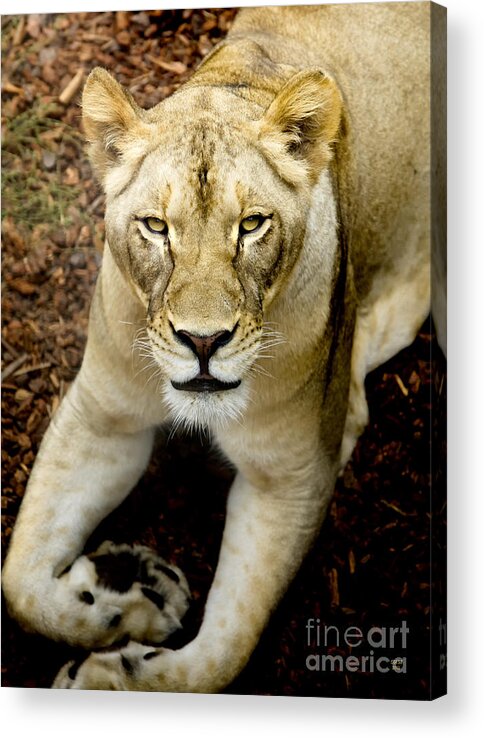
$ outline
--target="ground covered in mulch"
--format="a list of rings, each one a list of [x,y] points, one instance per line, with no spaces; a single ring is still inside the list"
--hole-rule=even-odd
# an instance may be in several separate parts
[[[111,70],[145,108],[157,103],[186,80],[194,66],[228,30],[235,13],[230,9],[3,17],[2,131],[3,135],[2,202],[3,271],[2,376],[3,445],[2,552],[4,556],[40,439],[79,367],[85,340],[89,302],[101,258],[103,239],[103,198],[84,155],[78,102],[83,80],[96,64]],[[432,601],[441,592],[432,578],[430,551],[431,529],[443,525],[444,499],[430,499],[431,392],[445,400],[445,379],[439,362],[436,385],[431,383],[431,324],[425,326],[413,345],[368,377],[371,420],[338,486],[319,539],[274,617],[246,670],[227,691],[239,693],[407,698],[426,698],[430,689],[429,634]],[[195,636],[215,567],[223,527],[225,501],[232,474],[198,438],[168,438],[161,433],[147,475],[121,507],[94,533],[90,547],[106,539],[149,544],[184,569],[194,594],[194,605],[186,618],[183,640]],[[311,617],[340,629],[398,626],[405,620],[410,630],[406,649],[376,648],[376,655],[407,656],[408,672],[330,671],[309,670],[306,657],[320,653],[370,655],[370,645],[352,649],[330,638],[326,648],[307,642],[307,622]],[[3,611],[2,686],[47,687],[73,650],[23,632]],[[436,438],[434,460],[444,451],[444,441]]]

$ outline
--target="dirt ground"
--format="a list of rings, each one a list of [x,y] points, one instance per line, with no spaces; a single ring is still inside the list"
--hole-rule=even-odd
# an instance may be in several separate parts
[[[2,480],[2,552],[4,556],[41,437],[80,365],[85,341],[89,303],[101,258],[103,242],[103,197],[84,154],[78,102],[83,81],[94,66],[101,65],[113,72],[143,106],[153,106],[185,81],[196,64],[228,30],[235,13],[230,9],[3,17],[2,22],[2,131],[3,135],[2,200],[3,275],[2,280]],[[445,451],[445,439],[436,436],[431,456],[432,422],[441,419],[446,385],[438,348],[431,363],[432,326],[426,323],[414,344],[367,378],[371,420],[338,486],[318,541],[274,616],[246,670],[227,691],[235,693],[406,698],[426,699],[429,692],[429,626],[441,588],[433,576],[430,554],[432,530],[443,530],[445,501],[438,489],[432,500],[429,489],[431,468]],[[198,438],[168,438],[162,431],[147,474],[123,505],[96,531],[87,547],[92,548],[105,539],[148,544],[183,568],[195,596],[182,635],[171,643],[175,648],[195,636],[216,563],[224,519],[224,507],[232,474]],[[306,642],[306,623],[310,617],[341,628],[398,625],[405,620],[410,630],[407,651],[389,654],[408,657],[409,673],[321,672],[307,670],[306,657],[316,650]],[[8,617],[3,604],[2,686],[48,687],[61,665],[72,656],[73,649],[24,632]],[[440,404],[431,416],[431,392]]]

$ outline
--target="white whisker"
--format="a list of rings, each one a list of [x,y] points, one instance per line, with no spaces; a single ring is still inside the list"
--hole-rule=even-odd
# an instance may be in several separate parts
[[[266,368],[261,366],[262,365],[254,364],[249,367],[247,371],[248,375],[253,376],[261,376],[269,378],[274,380],[274,377]]]
[[[258,352],[257,355],[257,359],[275,359],[274,354],[267,354],[262,352]]]

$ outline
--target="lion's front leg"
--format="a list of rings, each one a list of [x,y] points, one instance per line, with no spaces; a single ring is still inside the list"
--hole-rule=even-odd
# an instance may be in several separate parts
[[[63,402],[49,428],[36,461],[13,535],[2,577],[2,583],[10,611],[23,626],[57,640],[86,647],[109,644],[123,635],[122,613],[114,593],[95,591],[96,578],[93,564],[84,556],[77,559],[88,537],[103,518],[122,501],[137,481],[148,463],[153,437],[152,429],[133,432],[119,432],[115,427],[109,432],[99,432],[97,425],[101,411],[84,412],[85,399],[78,380]]]
[[[69,664],[59,673],[54,686],[60,688],[196,692],[216,692],[227,686],[245,666],[271,614],[298,568],[320,525],[329,494],[323,492],[331,490],[332,482],[324,483],[325,471],[318,468],[318,476],[313,477],[289,481],[277,490],[259,489],[238,475],[229,496],[226,525],[216,574],[207,600],[204,618],[198,636],[181,650],[151,649],[134,643],[117,652],[93,654],[81,664]]]

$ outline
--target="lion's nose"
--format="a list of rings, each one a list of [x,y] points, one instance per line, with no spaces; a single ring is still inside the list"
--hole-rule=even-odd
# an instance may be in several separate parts
[[[184,344],[189,347],[198,358],[200,366],[200,375],[209,377],[208,363],[210,359],[219,347],[227,344],[232,338],[235,333],[237,326],[231,331],[221,331],[208,336],[200,336],[184,330],[177,331],[173,328],[176,337]]]

